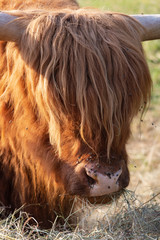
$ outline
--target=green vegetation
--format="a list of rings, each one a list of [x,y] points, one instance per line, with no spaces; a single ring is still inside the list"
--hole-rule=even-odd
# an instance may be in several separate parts
[[[118,12],[122,12],[128,14],[134,14],[134,13],[138,14],[143,13],[147,14],[152,13],[159,13],[160,11],[160,7],[159,0],[133,0],[135,1],[129,0],[113,0],[115,1],[109,0],[78,0],[79,3],[81,7],[91,7],[98,8],[102,10],[113,11]]]
[[[146,53],[146,58],[147,56],[148,63],[150,70],[153,82],[153,87],[152,100],[151,98],[152,103],[154,106],[154,108],[158,107],[158,106],[160,103],[160,41],[158,40],[154,41],[152,41],[143,43],[144,48]]]

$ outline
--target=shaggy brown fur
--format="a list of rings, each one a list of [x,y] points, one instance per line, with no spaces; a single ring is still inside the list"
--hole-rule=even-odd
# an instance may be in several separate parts
[[[142,50],[139,30],[141,26],[130,17],[115,13],[102,13],[97,11],[79,10],[34,11],[19,17],[19,21],[28,26],[18,44],[2,42],[0,46],[0,131],[0,200],[6,205],[11,205],[12,210],[26,203],[26,210],[48,226],[48,220],[53,221],[57,213],[63,213],[65,217],[69,213],[73,198],[68,195],[88,195],[88,185],[83,172],[76,172],[77,158],[80,156],[86,158],[90,152],[96,154],[100,162],[116,165],[121,158],[125,161],[125,171],[121,180],[125,181],[127,169],[127,155],[125,146],[130,134],[130,125],[133,118],[141,106],[145,107],[150,96],[151,82],[149,71]],[[106,157],[100,158],[101,154]]]
[[[43,9],[48,10],[60,8],[73,8],[75,9],[79,7],[79,6],[76,0],[23,0],[25,1],[19,0],[0,0],[0,9],[8,10],[17,9],[32,9],[30,10],[37,9]]]

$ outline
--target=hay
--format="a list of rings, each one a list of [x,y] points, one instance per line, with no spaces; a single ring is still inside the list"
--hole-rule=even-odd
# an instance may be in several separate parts
[[[38,224],[36,220],[28,216],[27,213],[21,211],[20,209],[11,214],[7,218],[0,220],[0,239],[4,239],[17,240],[23,239],[27,240],[34,239],[45,239],[49,240],[54,239],[72,239],[76,240],[85,239],[83,240],[92,239],[110,239],[114,240],[139,239],[137,240],[143,239],[147,240],[152,239],[160,239],[160,206],[158,202],[160,199],[160,193],[153,196],[145,202],[141,202],[135,193],[127,190],[119,200],[120,201],[113,201],[112,205],[104,206],[99,206],[95,207],[88,204],[86,209],[86,202],[82,211],[82,217],[79,223],[76,228],[71,230],[67,230],[65,226],[59,231],[55,229],[55,223],[53,223],[52,229],[48,230],[43,230],[38,228]],[[1,207],[0,215],[3,215],[5,211],[4,207]],[[15,217],[15,216],[19,210],[19,217]]]

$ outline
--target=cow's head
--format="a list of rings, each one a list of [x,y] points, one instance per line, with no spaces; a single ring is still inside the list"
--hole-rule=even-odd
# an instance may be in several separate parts
[[[129,182],[129,173],[127,165],[127,155],[125,147],[130,134],[130,125],[133,118],[141,106],[145,107],[150,95],[151,81],[149,72],[140,42],[149,39],[158,38],[160,34],[156,30],[160,20],[153,21],[153,33],[150,23],[155,17],[134,17],[147,28],[143,28],[139,23],[132,18],[125,15],[108,13],[91,12],[86,10],[66,11],[45,13],[29,12],[22,13],[16,12],[0,13],[0,40],[16,42],[28,69],[25,73],[29,88],[33,91],[33,95],[36,102],[36,114],[45,122],[48,135],[50,151],[47,156],[53,164],[48,165],[56,172],[56,181],[62,182],[67,193],[75,195],[92,196],[102,196],[116,192],[126,187]],[[59,159],[55,166],[52,154]]]

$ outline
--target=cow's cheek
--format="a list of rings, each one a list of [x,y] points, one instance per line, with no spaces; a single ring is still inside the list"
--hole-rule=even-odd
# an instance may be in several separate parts
[[[62,185],[63,187],[63,191],[65,191],[65,194],[83,196],[88,196],[89,194],[89,190],[90,190],[88,181],[87,181],[85,169],[83,167],[77,174],[74,167],[69,165],[70,164],[62,163],[61,164],[55,176],[56,182]]]

